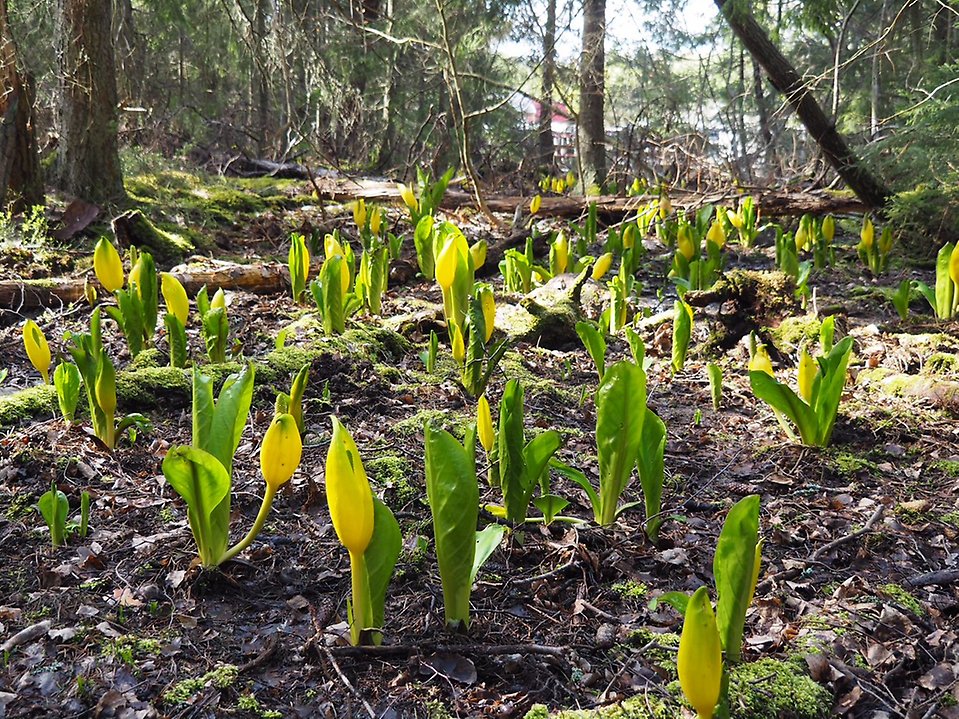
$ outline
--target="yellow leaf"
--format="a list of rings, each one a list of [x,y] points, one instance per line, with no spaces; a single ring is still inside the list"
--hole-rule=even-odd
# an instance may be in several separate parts
[[[23,340],[26,352],[31,363],[43,377],[44,384],[49,384],[49,369],[51,362],[51,352],[45,336],[33,320],[27,320],[22,331]]]
[[[189,300],[185,289],[176,277],[169,273],[161,273],[161,289],[168,312],[176,317],[185,328],[189,314]]]
[[[353,554],[362,556],[370,542],[373,531],[373,506],[372,493],[355,443],[347,430],[334,415],[332,419],[333,432],[325,466],[325,483],[331,519],[340,542]]]
[[[275,491],[289,480],[300,463],[302,452],[302,443],[295,419],[291,414],[280,414],[274,417],[263,439],[260,450],[260,460],[261,472],[268,486]]]
[[[485,395],[481,395],[478,402],[477,413],[477,431],[482,445],[487,453],[492,450],[495,440],[495,434],[493,426],[490,407]]]
[[[111,293],[122,288],[124,284],[123,264],[119,254],[114,246],[105,237],[101,237],[95,248],[94,255],[94,268],[97,278],[106,290]]]
[[[687,605],[677,658],[677,670],[681,687],[686,698],[696,711],[699,719],[711,719],[720,696],[722,673],[722,654],[720,637],[706,587],[700,587],[693,595]]]

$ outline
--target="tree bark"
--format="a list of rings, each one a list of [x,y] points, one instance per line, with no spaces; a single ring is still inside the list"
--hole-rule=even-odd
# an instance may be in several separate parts
[[[118,98],[113,44],[111,34],[111,0],[59,0],[58,29],[60,71],[60,137],[58,163],[58,180],[60,188],[70,194],[98,204],[125,200],[125,195],[118,151]]]
[[[552,129],[553,101],[553,90],[555,71],[556,2],[556,0],[547,0],[547,13],[543,39],[543,53],[541,104],[540,111],[538,141],[539,153],[539,163],[541,170],[551,175],[554,168],[554,145]]]
[[[890,194],[888,188],[865,168],[827,117],[808,86],[795,69],[771,41],[765,31],[755,20],[744,3],[733,0],[713,0],[743,44],[753,57],[764,69],[774,87],[785,95],[786,99],[821,150],[825,158],[847,184],[865,204],[871,207],[881,207]]]
[[[6,0],[0,0],[0,94],[0,169],[0,202],[6,204],[9,196],[11,209],[16,212],[44,202],[44,193],[34,129],[33,106],[34,95],[32,80],[18,70],[16,47],[9,28]]]
[[[584,0],[583,45],[580,75],[580,108],[577,127],[579,139],[581,175],[581,190],[585,193],[594,185],[602,185],[606,176],[606,155],[604,113],[605,83],[605,53],[604,49],[606,0]]]

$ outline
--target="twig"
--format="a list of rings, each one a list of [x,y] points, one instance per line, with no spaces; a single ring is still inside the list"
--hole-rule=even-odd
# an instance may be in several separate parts
[[[349,679],[343,672],[336,661],[330,649],[318,646],[317,647],[328,660],[341,681],[350,693],[362,704],[370,719],[377,719],[376,713],[370,705],[355,687]]]
[[[427,653],[451,653],[487,655],[532,654],[563,658],[568,651],[565,647],[531,644],[486,645],[480,644],[446,645],[427,642],[421,644],[411,645],[349,646],[329,648],[322,648],[324,652],[331,655],[350,657],[402,657]]]
[[[905,585],[912,587],[923,587],[931,585],[945,585],[953,583],[959,580],[959,569],[953,569],[949,570],[942,570],[921,574],[906,580]]]
[[[873,527],[879,520],[882,516],[885,510],[885,506],[881,502],[873,514],[862,528],[851,533],[840,537],[814,551],[809,560],[811,562],[816,562],[825,554],[837,547],[847,543],[871,531]]]
[[[15,634],[5,641],[0,647],[0,651],[4,652],[8,652],[20,645],[27,643],[39,638],[44,635],[50,630],[52,623],[50,620],[45,620],[28,627]]]

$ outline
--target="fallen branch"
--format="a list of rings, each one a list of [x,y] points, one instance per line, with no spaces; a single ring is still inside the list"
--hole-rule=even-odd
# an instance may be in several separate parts
[[[428,653],[456,653],[470,655],[484,655],[535,654],[563,658],[568,650],[563,647],[533,644],[486,645],[480,644],[449,645],[426,642],[413,645],[350,646],[336,647],[322,650],[336,656],[351,657],[403,657]]]
[[[905,584],[910,587],[923,587],[933,585],[947,585],[959,581],[959,569],[950,569],[931,572],[919,575],[906,580]]]

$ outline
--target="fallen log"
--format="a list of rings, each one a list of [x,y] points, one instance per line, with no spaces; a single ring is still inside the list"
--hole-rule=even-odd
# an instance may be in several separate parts
[[[278,263],[267,263],[248,265],[229,263],[218,263],[214,266],[194,267],[186,265],[176,266],[170,271],[183,285],[189,296],[193,296],[205,285],[210,289],[242,290],[254,293],[270,293],[284,291],[289,288],[289,273],[287,267]],[[76,278],[50,278],[39,280],[12,280],[0,281],[0,309],[0,313],[17,312],[22,309],[29,309],[67,304],[83,299],[85,280]],[[311,275],[318,273],[320,265],[316,263],[311,269]],[[102,296],[107,293],[96,283],[99,292]]]
[[[861,214],[869,209],[854,195],[815,190],[799,192],[761,191],[749,192],[756,200],[763,216],[799,216],[803,214]],[[602,196],[586,198],[574,196],[543,196],[538,216],[573,217],[583,214],[590,203],[595,202],[600,213],[610,217],[625,215],[649,204],[658,195],[642,195],[634,197]],[[347,202],[359,199],[385,203],[401,203],[397,183],[368,180],[340,180],[322,179],[315,182],[320,199],[339,202]],[[670,191],[670,199],[674,208],[690,211],[709,204],[734,207],[739,197],[745,195],[736,191],[705,193],[674,189]],[[525,210],[532,196],[525,197],[489,194],[484,197],[488,207],[493,212],[514,214],[518,208]],[[472,194],[450,189],[442,201],[443,209],[456,209],[476,206]]]

